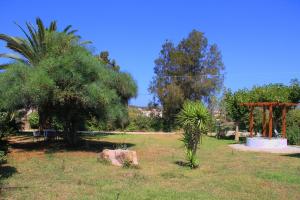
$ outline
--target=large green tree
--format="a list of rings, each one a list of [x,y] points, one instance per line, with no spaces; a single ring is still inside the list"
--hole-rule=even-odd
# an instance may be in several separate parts
[[[117,120],[121,118],[126,112],[127,103],[130,98],[136,95],[137,88],[135,83],[129,74],[115,71],[108,67],[93,56],[80,42],[78,38],[65,32],[57,32],[53,31],[47,33],[47,37],[44,40],[46,44],[46,54],[41,58],[33,63],[18,61],[10,65],[7,69],[5,73],[0,74],[0,91],[1,95],[0,104],[8,111],[24,108],[34,108],[38,110],[40,123],[46,123],[54,117],[63,125],[65,139],[71,144],[77,143],[77,131],[84,122],[92,117],[104,120],[111,119]]]
[[[201,100],[207,103],[211,102],[212,98],[221,88],[223,81],[223,74],[224,66],[222,60],[221,54],[216,44],[210,45],[207,39],[202,32],[194,30],[176,46],[171,41],[166,41],[163,45],[158,58],[155,61],[154,71],[155,75],[149,87],[150,92],[155,95],[163,107],[163,115],[166,125],[173,125],[176,114],[181,110],[184,100]]]

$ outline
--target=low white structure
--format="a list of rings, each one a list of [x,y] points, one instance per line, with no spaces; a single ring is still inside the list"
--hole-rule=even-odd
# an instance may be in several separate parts
[[[236,150],[242,151],[259,152],[271,153],[288,154],[296,154],[300,153],[300,146],[295,146],[287,145],[287,139],[285,138],[276,138],[256,137],[247,137],[246,142],[245,144],[234,144],[228,145],[232,148]]]
[[[274,138],[256,137],[247,137],[246,142],[246,146],[253,148],[268,148],[266,149],[275,148],[286,148],[287,146],[287,139],[285,138]]]

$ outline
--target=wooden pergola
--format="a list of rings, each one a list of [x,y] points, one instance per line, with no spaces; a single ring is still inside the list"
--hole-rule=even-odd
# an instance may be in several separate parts
[[[267,124],[266,119],[266,110],[268,107],[269,111],[269,132],[268,134],[269,138],[272,138],[273,127],[273,107],[282,107],[282,137],[286,138],[286,117],[287,107],[296,106],[299,104],[297,103],[289,103],[269,102],[258,102],[252,103],[254,102],[249,102],[247,103],[243,103],[239,104],[242,106],[246,106],[250,108],[249,121],[250,125],[249,126],[250,137],[253,137],[254,121],[253,113],[254,107],[262,107],[263,109],[263,123],[262,121],[263,127],[263,137],[266,137]]]

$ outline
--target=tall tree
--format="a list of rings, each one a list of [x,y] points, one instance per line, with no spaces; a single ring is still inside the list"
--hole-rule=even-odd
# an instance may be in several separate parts
[[[54,117],[63,125],[65,140],[71,144],[75,144],[77,140],[77,131],[86,120],[92,117],[104,120],[111,118],[118,119],[122,117],[126,111],[126,104],[130,98],[136,95],[137,88],[135,82],[129,74],[115,71],[107,67],[96,59],[85,47],[81,45],[80,40],[65,32],[54,32],[48,32],[44,40],[46,44],[46,54],[37,61],[33,59],[33,63],[18,61],[10,65],[5,72],[0,74],[0,94],[1,92],[0,104],[3,109],[8,111],[12,111],[24,108],[36,108],[39,112],[40,124],[46,123],[49,118]]]
[[[194,101],[198,100],[210,103],[214,95],[220,90],[223,83],[223,73],[224,67],[220,51],[219,51],[216,44],[209,45],[207,39],[202,32],[193,30],[186,39],[183,39],[176,47],[171,41],[166,41],[163,45],[159,56],[155,61],[154,73],[155,74],[149,88],[150,92],[156,96],[163,107],[163,115],[166,125],[173,125],[175,117],[182,107],[184,101],[188,99]]]

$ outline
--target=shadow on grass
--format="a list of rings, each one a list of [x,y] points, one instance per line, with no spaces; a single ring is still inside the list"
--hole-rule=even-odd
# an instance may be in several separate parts
[[[189,163],[185,161],[175,161],[174,164],[175,164],[182,167],[190,167]]]
[[[286,154],[282,156],[284,156],[296,158],[300,158],[300,153],[296,153],[294,154]]]
[[[3,179],[9,178],[11,176],[16,173],[17,173],[17,171],[15,167],[4,165],[5,166],[0,166],[0,181]]]
[[[75,151],[96,152],[100,152],[104,149],[108,149],[125,148],[123,147],[129,148],[136,145],[131,143],[123,143],[103,141],[99,140],[105,138],[110,135],[116,135],[111,133],[103,132],[89,132],[87,131],[83,132],[79,132],[80,138],[76,146],[70,146],[61,138],[57,140],[44,140],[42,137],[38,140],[33,140],[32,132],[28,131],[29,132],[20,132],[14,135],[18,137],[13,140],[9,141],[9,145],[12,149],[16,149],[26,151],[45,151],[45,153],[51,153],[69,151]]]
[[[136,144],[128,143],[121,143],[102,141],[94,140],[80,139],[80,140],[76,146],[70,146],[66,144],[63,140],[45,141],[39,141],[17,142],[11,142],[10,144],[11,148],[26,151],[45,151],[45,153],[51,153],[69,151],[75,151],[96,152],[100,152],[104,149],[114,149],[126,146],[128,149]]]

